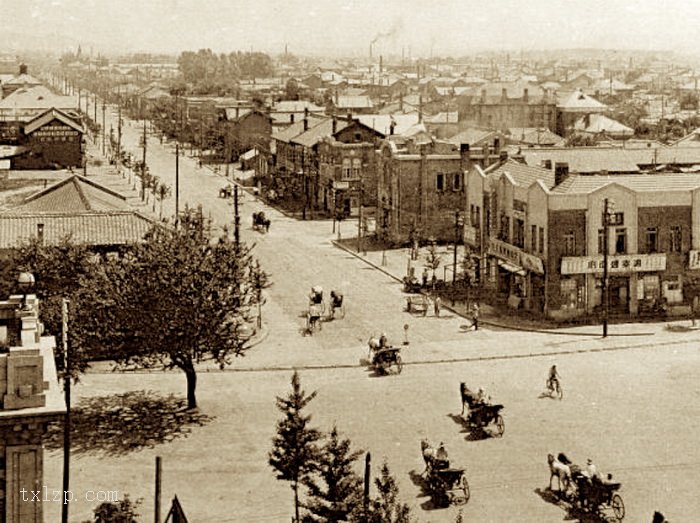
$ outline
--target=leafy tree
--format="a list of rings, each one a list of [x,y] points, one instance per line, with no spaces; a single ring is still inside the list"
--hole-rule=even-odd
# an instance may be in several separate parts
[[[318,464],[318,478],[314,477],[307,478],[304,482],[308,489],[310,499],[305,506],[309,512],[304,518],[304,522],[329,522],[350,521],[354,513],[361,511],[362,503],[362,480],[351,468],[362,452],[352,451],[350,447],[351,443],[349,439],[344,439],[339,436],[337,428],[334,426],[325,444],[321,450],[321,454]]]
[[[298,100],[299,98],[300,90],[299,85],[296,79],[290,78],[287,82],[285,86],[286,100]]]
[[[441,262],[441,255],[437,252],[437,247],[433,242],[429,247],[427,252],[425,256],[425,264],[432,272],[432,278],[433,288],[437,279],[436,272]]]
[[[94,520],[87,520],[83,523],[137,523],[140,514],[137,511],[138,506],[142,503],[142,498],[132,502],[128,495],[125,495],[123,499],[116,502],[103,502],[94,509]]]
[[[321,437],[321,432],[309,426],[311,416],[301,413],[316,396],[315,391],[308,395],[302,390],[298,373],[295,371],[291,379],[292,391],[286,398],[276,397],[277,408],[285,415],[277,424],[277,434],[273,439],[273,447],[269,455],[269,464],[278,472],[277,479],[289,481],[294,494],[295,512],[295,521],[299,523],[299,485],[307,480],[312,472],[316,470],[319,450],[317,444]]]
[[[157,187],[157,198],[160,203],[159,218],[162,219],[163,215],[163,201],[171,195],[172,191],[170,186],[164,183],[160,183]]]
[[[398,487],[395,480],[390,472],[387,462],[385,461],[382,466],[380,476],[374,480],[378,492],[378,496],[370,501],[368,509],[369,513],[364,515],[361,519],[363,523],[410,523],[410,509],[407,504],[401,503],[398,499]]]
[[[111,355],[120,364],[147,367],[177,368],[184,372],[187,382],[187,408],[196,408],[196,363],[213,360],[222,368],[231,364],[233,356],[242,355],[248,347],[248,337],[243,333],[254,317],[258,294],[251,279],[254,261],[250,249],[243,244],[239,246],[225,236],[212,240],[208,222],[203,219],[201,214],[187,209],[180,215],[178,228],[156,226],[146,236],[144,242],[131,246],[128,256],[102,262],[92,285],[85,285],[83,299],[92,304],[90,316],[83,321],[86,333],[93,333],[94,343],[104,346],[109,344]]]
[[[47,245],[35,237],[11,252],[10,261],[4,266],[31,272],[35,278],[35,286],[30,291],[37,295],[40,301],[40,318],[45,327],[47,333],[56,336],[57,346],[55,353],[57,368],[63,373],[62,308],[62,298],[71,300],[71,312],[75,307],[78,293],[84,282],[90,282],[98,268],[93,260],[95,255],[86,245],[74,243],[68,236],[54,245]],[[74,378],[87,367],[87,356],[82,345],[79,331],[73,331],[71,319],[71,328],[69,338],[73,374]],[[15,283],[17,274],[9,271],[0,284],[4,296],[18,291]]]

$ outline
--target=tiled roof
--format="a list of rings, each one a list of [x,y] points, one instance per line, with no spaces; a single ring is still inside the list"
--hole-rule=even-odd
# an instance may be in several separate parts
[[[13,77],[12,79],[6,81],[4,85],[40,85],[41,81],[30,75],[25,73]]]
[[[497,132],[489,129],[469,128],[447,139],[448,142],[456,144],[467,144],[474,145],[478,144],[492,135],[497,134]]]
[[[92,212],[72,214],[0,214],[0,249],[13,248],[37,236],[38,225],[43,223],[43,241],[48,244],[55,244],[69,236],[73,242],[82,244],[95,245],[121,245],[141,240],[153,225],[152,221],[134,211],[114,211],[112,212]]]
[[[583,194],[592,192],[606,185],[614,183],[628,188],[635,192],[688,191],[700,187],[700,173],[665,173],[659,174],[617,175],[610,176],[570,175],[565,181],[553,189],[552,193]]]
[[[435,124],[458,123],[458,114],[457,110],[452,112],[440,112],[434,115],[426,116],[422,119],[427,123]]]
[[[271,113],[280,112],[291,113],[303,113],[305,108],[310,112],[324,112],[326,108],[316,105],[310,101],[302,100],[284,100],[276,103],[271,110]]]
[[[15,214],[23,212],[32,213],[42,213],[98,211],[128,210],[129,206],[125,197],[82,176],[75,175],[50,186],[27,198],[24,203],[10,211]]]
[[[489,176],[499,177],[504,173],[509,174],[518,185],[525,188],[540,180],[549,188],[553,187],[555,183],[554,173],[550,170],[542,168],[527,165],[512,159],[508,159],[503,163],[493,170],[488,172]]]

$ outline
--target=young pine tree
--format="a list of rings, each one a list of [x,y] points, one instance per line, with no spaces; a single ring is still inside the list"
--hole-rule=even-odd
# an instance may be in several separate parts
[[[407,504],[401,503],[398,499],[398,487],[395,480],[390,472],[387,462],[385,461],[382,466],[380,476],[374,480],[378,493],[377,497],[371,500],[369,507],[369,512],[362,522],[371,523],[410,523],[410,510]]]
[[[294,494],[295,514],[295,522],[299,522],[299,484],[305,482],[316,469],[319,451],[317,444],[321,437],[321,433],[316,429],[308,427],[312,416],[302,414],[303,409],[317,396],[315,391],[307,396],[301,388],[299,374],[295,371],[291,379],[292,391],[286,398],[276,397],[277,408],[285,415],[277,424],[277,434],[273,439],[273,447],[269,455],[269,463],[278,473],[277,478],[282,480],[289,481]]]
[[[326,523],[346,521],[351,521],[354,513],[361,511],[362,503],[362,480],[352,469],[354,463],[362,452],[358,451],[352,451],[350,447],[351,443],[349,439],[343,439],[339,435],[335,425],[321,451],[317,477],[307,478],[304,482],[307,487],[310,498],[305,507],[309,512],[304,518],[304,523]]]

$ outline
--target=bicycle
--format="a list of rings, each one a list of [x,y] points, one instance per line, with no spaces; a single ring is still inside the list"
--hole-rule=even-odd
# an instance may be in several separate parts
[[[555,377],[556,378],[551,378],[547,380],[546,386],[548,393],[549,397],[556,398],[562,401],[563,395],[563,391],[559,379]]]

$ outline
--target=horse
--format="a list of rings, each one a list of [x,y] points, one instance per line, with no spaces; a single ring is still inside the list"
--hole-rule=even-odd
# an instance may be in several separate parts
[[[466,383],[462,382],[460,384],[460,392],[462,407],[461,416],[464,416],[465,409],[465,405],[471,410],[475,402],[475,395],[467,388]]]
[[[548,454],[548,463],[550,470],[550,476],[549,489],[552,490],[552,479],[556,476],[558,480],[559,492],[566,491],[571,481],[571,469],[570,467],[571,463],[564,454],[560,453],[557,458],[553,454]]]
[[[369,337],[368,344],[369,349],[368,354],[368,360],[372,361],[374,355],[378,350],[380,346],[380,341],[378,340],[380,339],[375,336]]]
[[[266,217],[264,211],[254,212],[252,215],[252,223],[253,229],[269,232],[269,228],[271,223],[270,219]]]

